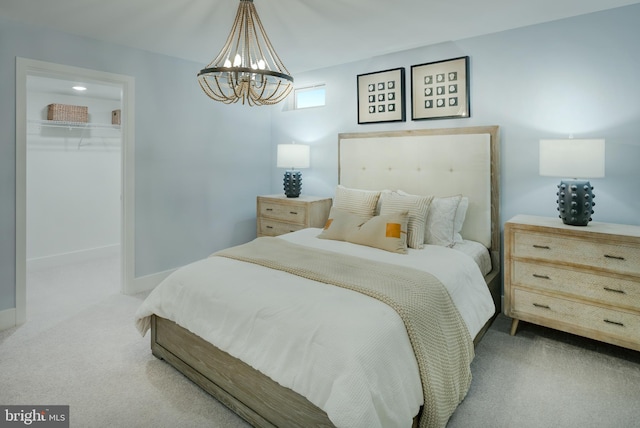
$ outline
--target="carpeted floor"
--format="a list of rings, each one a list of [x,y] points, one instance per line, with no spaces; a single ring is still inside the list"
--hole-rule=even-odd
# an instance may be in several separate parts
[[[448,428],[484,427],[503,428],[547,428],[623,428],[640,427],[640,352],[634,351],[527,323],[521,322],[516,336],[509,336],[511,319],[500,314],[476,349],[476,356],[472,364],[473,381],[468,395],[449,421]]]
[[[47,404],[69,404],[71,427],[247,427],[243,421],[169,366],[151,355],[148,336],[142,339],[134,327],[133,315],[145,295],[125,296],[118,293],[117,274],[108,281],[98,267],[83,266],[83,273],[61,271],[34,272],[28,287],[29,320],[25,325],[0,333],[0,404],[42,405]],[[474,377],[470,392],[449,421],[448,428],[489,427],[610,427],[614,428],[640,426],[640,353],[523,323],[515,337],[509,335],[509,320],[501,314],[478,346],[472,368]],[[112,265],[105,263],[101,268],[113,271]]]
[[[194,427],[248,427],[238,417],[168,365],[152,356],[149,347],[149,334],[143,339],[135,328],[133,315],[146,295],[126,296],[119,293],[118,260],[98,260],[72,266],[28,272],[27,307],[28,322],[20,327],[0,332],[0,404],[39,405],[70,405],[70,426],[79,428]]]

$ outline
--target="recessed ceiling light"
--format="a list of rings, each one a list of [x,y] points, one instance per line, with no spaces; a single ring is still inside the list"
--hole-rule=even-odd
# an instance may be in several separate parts
[[[73,86],[72,88],[77,91],[84,91],[88,89],[86,87],[77,85],[78,86]]]

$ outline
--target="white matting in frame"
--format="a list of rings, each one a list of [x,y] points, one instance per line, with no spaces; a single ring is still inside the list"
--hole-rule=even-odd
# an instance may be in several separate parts
[[[468,56],[458,58],[411,66],[412,104],[412,120],[454,118],[464,118],[470,116],[469,89]]]
[[[358,124],[401,121],[405,121],[405,105],[404,101],[405,87],[405,68],[397,68],[378,72],[357,75],[358,110]]]

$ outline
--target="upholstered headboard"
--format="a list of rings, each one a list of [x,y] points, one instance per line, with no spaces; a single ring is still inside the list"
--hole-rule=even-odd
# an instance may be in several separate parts
[[[499,155],[498,126],[383,132],[339,134],[339,183],[347,187],[372,190],[402,190],[412,194],[442,196],[461,194],[469,198],[469,205],[462,233],[463,238],[481,242],[490,249],[494,263],[499,263],[500,238],[499,217]]]

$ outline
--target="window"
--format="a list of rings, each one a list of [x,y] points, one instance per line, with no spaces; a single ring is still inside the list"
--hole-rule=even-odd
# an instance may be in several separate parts
[[[295,105],[293,109],[302,109],[307,108],[325,106],[325,84],[320,84],[322,85],[318,85],[302,88],[298,88],[294,90]]]

